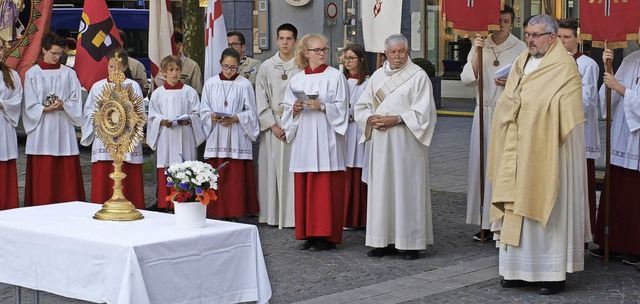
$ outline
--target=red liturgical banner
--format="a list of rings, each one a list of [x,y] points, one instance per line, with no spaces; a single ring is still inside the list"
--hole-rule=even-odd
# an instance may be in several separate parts
[[[627,40],[635,40],[640,38],[640,0],[580,0],[580,12],[581,20],[580,35],[583,40],[592,40],[592,47],[604,48],[604,42],[607,41],[607,48],[611,49],[627,47]]]

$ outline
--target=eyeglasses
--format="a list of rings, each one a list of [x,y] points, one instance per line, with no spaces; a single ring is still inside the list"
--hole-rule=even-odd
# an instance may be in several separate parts
[[[222,64],[222,69],[225,70],[237,70],[238,68],[237,66],[223,65]]]
[[[524,35],[525,39],[532,39],[536,40],[545,35],[548,35],[554,33],[552,32],[545,32],[540,34],[536,33],[530,34],[532,33],[525,33]]]
[[[350,62],[358,59],[358,57],[344,57],[343,60],[345,62]]]
[[[228,43],[228,47],[236,47],[244,45],[243,43],[235,42],[230,42],[232,43]]]
[[[329,48],[325,47],[326,48],[320,48],[310,49],[307,51],[311,51],[315,54],[318,55],[323,54],[327,54],[329,52]]]
[[[48,50],[49,53],[56,57],[60,57],[64,54],[61,52],[53,52],[50,50]]]

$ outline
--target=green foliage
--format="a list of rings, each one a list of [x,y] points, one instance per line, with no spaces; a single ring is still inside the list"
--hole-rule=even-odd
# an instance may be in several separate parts
[[[415,64],[421,67],[428,75],[428,76],[433,77],[435,76],[435,68],[433,64],[429,61],[424,58],[413,58],[412,60],[414,64]]]

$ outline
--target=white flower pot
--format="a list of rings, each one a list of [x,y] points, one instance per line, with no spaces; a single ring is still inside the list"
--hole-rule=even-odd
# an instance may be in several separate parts
[[[187,229],[192,229],[201,228],[205,226],[206,222],[206,209],[207,207],[199,202],[174,202],[174,210],[176,225],[178,228]]]

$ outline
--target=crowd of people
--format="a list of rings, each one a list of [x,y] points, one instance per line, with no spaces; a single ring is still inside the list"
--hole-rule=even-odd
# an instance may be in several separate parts
[[[199,66],[180,51],[161,60],[162,85],[152,85],[145,142],[156,154],[158,209],[171,209],[164,170],[171,164],[202,157],[214,167],[229,164],[218,180],[218,202],[208,206],[207,215],[222,220],[257,214],[259,222],[280,228],[294,227],[299,250],[331,250],[341,243],[343,230],[365,228],[369,257],[401,254],[404,260],[415,260],[433,241],[429,164],[429,148],[437,120],[432,85],[425,71],[410,60],[408,40],[400,33],[385,39],[385,62],[370,75],[363,47],[355,43],[344,48],[341,71],[326,64],[330,51],[326,37],[310,33],[299,40],[296,26],[286,23],[277,27],[277,53],[263,63],[245,55],[246,38],[240,32],[228,32],[228,48],[221,53],[222,72],[202,82]],[[629,264],[640,265],[640,243],[637,239],[639,207],[634,202],[634,186],[640,182],[639,152],[640,50],[627,56],[615,76],[604,72],[604,85],[597,91],[598,65],[578,50],[577,20],[557,20],[547,15],[532,16],[524,26],[524,42],[511,34],[515,13],[508,5],[500,14],[500,29],[487,37],[476,36],[460,80],[484,96],[482,126],[478,104],[474,115],[470,145],[467,203],[467,224],[479,225],[482,231],[472,237],[479,242],[495,241],[499,256],[499,270],[505,289],[538,283],[541,295],[562,292],[567,273],[583,270],[585,246],[595,233],[595,243],[602,245],[608,228],[613,252]],[[114,82],[109,77],[94,84],[83,107],[80,84],[74,70],[59,63],[68,41],[50,33],[43,38],[41,60],[27,71],[23,83],[16,72],[0,62],[0,141],[0,181],[0,210],[19,207],[16,161],[18,154],[15,128],[21,118],[25,127],[27,164],[24,206],[85,200],[75,127],[82,127],[81,145],[92,145],[91,202],[102,203],[110,197],[112,160],[95,134],[93,116],[96,98]],[[616,110],[612,121],[611,226],[606,228],[602,202],[596,211],[594,160],[601,155],[597,125],[598,101],[603,105],[605,88],[611,88]],[[142,181],[142,145],[127,155],[123,170],[127,175],[125,193],[137,208],[145,208]],[[108,53],[108,72],[122,71],[127,78],[124,83],[138,96],[146,96],[135,61],[119,48]],[[605,50],[602,60],[613,59],[613,51]],[[511,72],[499,77],[495,73],[506,68]],[[481,147],[485,148],[485,159],[479,157]],[[176,42],[182,44],[182,36],[176,34]],[[479,76],[487,80],[479,88]]]

